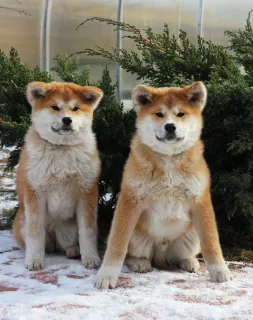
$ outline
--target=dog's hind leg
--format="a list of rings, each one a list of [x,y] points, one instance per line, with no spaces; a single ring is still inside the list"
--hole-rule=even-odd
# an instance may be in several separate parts
[[[65,252],[68,258],[72,258],[76,257],[76,247],[79,248],[78,243],[78,229],[76,221],[76,219],[65,221],[60,222],[56,225],[55,230],[57,246],[59,250]]]
[[[195,229],[191,228],[187,233],[170,243],[166,253],[166,258],[169,263],[173,264],[177,264],[182,269],[189,272],[196,272],[199,268],[199,263],[196,257],[197,254],[200,253],[200,243],[199,238]]]
[[[129,269],[135,272],[142,272],[140,273],[148,272],[152,270],[151,262],[153,253],[153,241],[151,238],[141,234],[134,231],[131,237],[131,239],[128,248],[128,254],[125,263]]]
[[[56,241],[56,237],[54,232],[52,232],[46,231],[46,237],[45,242],[46,244],[45,249],[47,254],[52,254],[56,252],[57,250]]]
[[[161,239],[160,241],[155,241],[154,247],[154,251],[153,260],[154,266],[160,269],[166,269],[168,268],[168,264],[167,259],[166,257],[168,248],[170,243],[170,241],[165,239]]]
[[[67,258],[71,259],[75,259],[80,257],[80,248],[77,244],[77,246],[68,247],[66,251],[66,254]]]

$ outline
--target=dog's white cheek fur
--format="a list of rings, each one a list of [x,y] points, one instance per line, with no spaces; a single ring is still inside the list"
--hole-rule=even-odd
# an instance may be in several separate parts
[[[159,142],[156,137],[156,132],[159,133],[157,136],[162,137],[165,133],[162,136],[161,132],[164,131],[164,125],[156,125],[153,120],[151,116],[147,115],[145,118],[137,122],[137,131],[141,138],[143,143],[149,146],[153,150],[159,153],[169,155],[177,154],[187,150],[195,144],[198,140],[200,136],[202,127],[201,120],[193,115],[188,115],[187,120],[181,123],[178,120],[178,123],[174,122],[176,129],[176,135],[180,138],[184,138],[183,140],[175,142],[176,141],[171,141]]]
[[[54,114],[50,113],[47,109],[43,109],[32,114],[32,119],[34,126],[36,130],[42,138],[54,144],[61,144],[72,145],[82,143],[84,139],[87,139],[87,135],[91,135],[91,127],[92,121],[84,112],[80,115],[71,115],[66,112],[63,114]],[[72,120],[72,127],[74,131],[66,134],[60,134],[53,132],[52,128],[58,130],[63,126],[62,119],[64,117],[70,117]]]

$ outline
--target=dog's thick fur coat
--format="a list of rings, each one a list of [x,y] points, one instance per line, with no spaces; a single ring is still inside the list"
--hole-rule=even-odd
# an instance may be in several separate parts
[[[97,187],[100,170],[100,161],[95,138],[91,128],[93,112],[103,95],[102,91],[95,87],[83,87],[69,83],[51,83],[33,82],[28,85],[27,92],[27,97],[32,107],[32,125],[26,135],[23,149],[20,157],[16,180],[19,205],[19,210],[15,218],[13,229],[13,236],[21,247],[26,247],[26,267],[30,270],[43,269],[45,251],[51,253],[57,251],[64,251],[69,258],[80,256],[85,267],[92,268],[99,266],[100,262],[97,250],[97,238],[96,234],[97,224],[97,214],[98,192]]]
[[[134,107],[137,111],[137,132],[132,141],[130,154],[125,167],[120,194],[114,215],[106,252],[95,282],[96,288],[114,288],[125,257],[127,266],[132,270],[139,272],[146,272],[152,270],[151,261],[155,266],[164,268],[170,263],[177,264],[185,271],[194,271],[198,269],[199,265],[196,255],[202,251],[212,281],[221,282],[231,279],[231,275],[222,256],[210,192],[210,179],[209,170],[203,156],[203,144],[200,138],[202,127],[202,111],[205,105],[207,94],[205,87],[200,81],[184,88],[163,88],[157,89],[144,86],[139,86],[133,90],[132,98]]]

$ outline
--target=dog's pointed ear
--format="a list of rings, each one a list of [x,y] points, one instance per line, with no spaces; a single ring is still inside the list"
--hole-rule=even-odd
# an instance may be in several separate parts
[[[32,82],[28,84],[27,89],[27,98],[29,102],[32,107],[36,105],[40,100],[46,97],[49,93],[51,88],[51,84],[50,83],[38,82]]]
[[[81,93],[82,99],[84,102],[91,106],[93,110],[97,107],[103,96],[103,91],[100,89],[96,87],[90,86],[83,86],[85,87],[80,87],[82,88],[78,91]]]
[[[152,88],[149,87],[144,85],[138,85],[137,87],[133,89],[132,94],[132,99],[133,105],[136,111],[138,112],[141,108],[151,104],[153,100],[154,96],[154,95],[152,92]]]
[[[187,101],[194,106],[195,106],[199,107],[201,111],[204,109],[206,103],[207,97],[207,90],[204,84],[200,81],[196,82],[192,83],[194,84],[188,86],[184,88]]]

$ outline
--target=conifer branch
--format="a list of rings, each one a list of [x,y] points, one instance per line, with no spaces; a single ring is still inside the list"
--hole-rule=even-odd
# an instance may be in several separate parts
[[[3,9],[16,12],[20,14],[22,14],[26,16],[30,16],[32,15],[28,13],[24,10],[17,9],[4,6],[0,6],[0,9]]]

